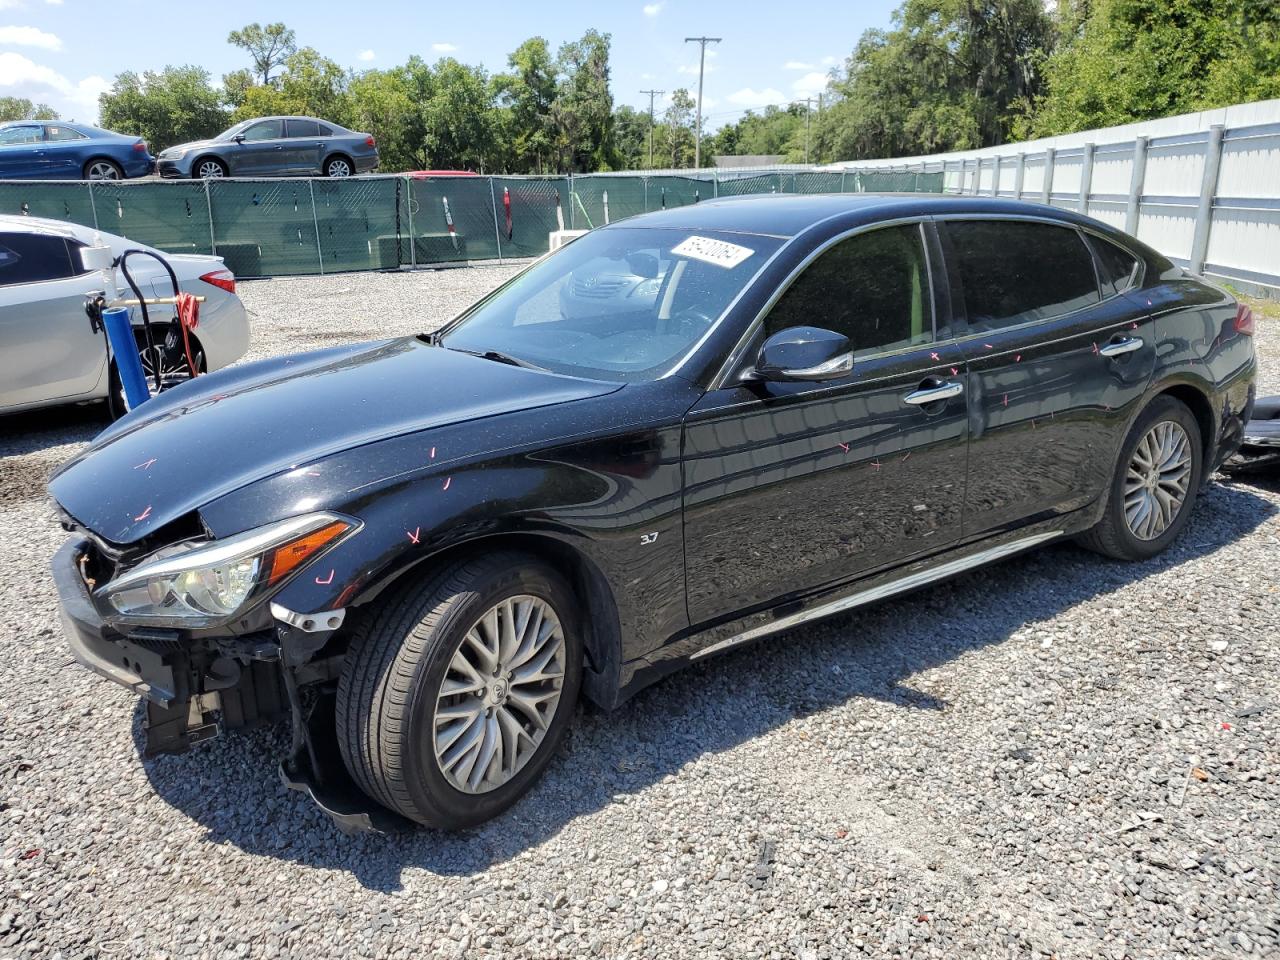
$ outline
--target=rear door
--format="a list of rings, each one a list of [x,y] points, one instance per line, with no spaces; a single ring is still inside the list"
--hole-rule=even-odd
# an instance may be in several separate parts
[[[289,170],[292,175],[318,175],[325,147],[325,141],[322,137],[320,124],[311,119],[291,119],[285,121]]]
[[[0,179],[36,179],[46,175],[46,160],[43,125],[36,123],[11,125],[0,129]]]
[[[967,423],[960,352],[934,318],[936,308],[929,272],[929,225],[915,222],[860,232],[835,244],[806,267],[768,312],[750,355],[765,337],[787,327],[811,325],[844,333],[854,346],[854,368],[846,378],[827,382],[742,384],[733,378],[705,395],[687,415],[685,445],[685,521],[688,599],[691,622],[698,624],[783,600],[786,596],[831,586],[943,547],[961,535]],[[951,384],[955,394],[921,406],[912,397],[917,391]]]
[[[966,537],[989,534],[1084,507],[1103,494],[1112,475],[1117,449],[1154,368],[1155,340],[1152,324],[1135,302],[1120,294],[1130,281],[1110,281],[1103,289],[1090,239],[1075,225],[1051,221],[989,218],[950,218],[941,225],[953,300],[966,323],[960,342],[970,369],[970,447],[964,529]]]
[[[0,232],[0,406],[22,405],[60,398],[70,399],[97,393],[105,378],[106,358],[102,335],[93,332],[85,312],[85,295],[102,284],[98,275],[81,271],[75,243],[60,236],[34,233]]]
[[[45,143],[47,176],[59,179],[79,179],[83,174],[85,141],[89,139],[78,131],[64,125],[51,123],[45,125]]]

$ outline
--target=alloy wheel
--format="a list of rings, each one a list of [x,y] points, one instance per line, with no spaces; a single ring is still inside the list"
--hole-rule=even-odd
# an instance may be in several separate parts
[[[351,175],[351,169],[349,165],[345,160],[336,159],[329,162],[327,169],[327,175],[332,178],[344,178]]]
[[[96,161],[89,166],[88,175],[88,180],[117,180],[121,179],[120,170],[113,164],[106,161]]]
[[[221,178],[225,175],[222,165],[216,161],[210,160],[202,162],[197,169],[197,176],[201,178]]]
[[[1187,496],[1192,470],[1192,457],[1190,440],[1185,429],[1178,422],[1163,420],[1152,426],[1136,447],[1126,472],[1123,489],[1125,519],[1130,531],[1140,540],[1154,540],[1163,534],[1176,519]]]
[[[566,647],[562,626],[552,606],[542,599],[527,595],[506,598],[489,609],[465,634],[452,657],[441,684],[433,716],[432,737],[437,765],[451,786],[464,793],[479,794],[499,788],[515,777],[541,747],[559,704],[564,683]]]

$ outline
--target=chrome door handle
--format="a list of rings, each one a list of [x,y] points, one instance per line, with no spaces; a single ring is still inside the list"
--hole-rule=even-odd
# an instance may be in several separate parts
[[[1143,347],[1144,343],[1143,338],[1133,337],[1113,341],[1100,348],[1099,355],[1106,357],[1116,357],[1136,351]]]
[[[903,397],[903,402],[914,405],[925,405],[959,396],[963,393],[963,384],[952,381],[942,383],[934,387],[917,389]]]

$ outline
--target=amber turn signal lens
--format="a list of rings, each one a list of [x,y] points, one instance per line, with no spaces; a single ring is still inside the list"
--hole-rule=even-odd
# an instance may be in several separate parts
[[[350,529],[350,524],[337,521],[276,548],[270,555],[270,571],[267,583],[272,586],[296,570],[319,551],[331,543]]]

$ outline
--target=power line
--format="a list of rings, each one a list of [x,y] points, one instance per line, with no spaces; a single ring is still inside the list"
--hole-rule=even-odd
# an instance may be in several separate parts
[[[685,38],[685,42],[698,42],[700,46],[700,55],[697,112],[695,139],[695,169],[700,168],[701,127],[702,116],[703,86],[705,64],[706,44],[711,43],[718,43],[723,38],[714,38],[704,36]]]
[[[653,168],[654,121],[654,104],[656,96],[665,94],[665,90],[640,90],[641,95],[648,95],[650,99],[649,112],[649,167]]]
[[[815,101],[813,97],[807,97],[793,101],[795,104],[804,103],[806,107],[805,120],[805,138],[804,161],[807,165],[809,161],[809,128],[811,109],[811,105]],[[817,101],[821,110],[821,95]]]

